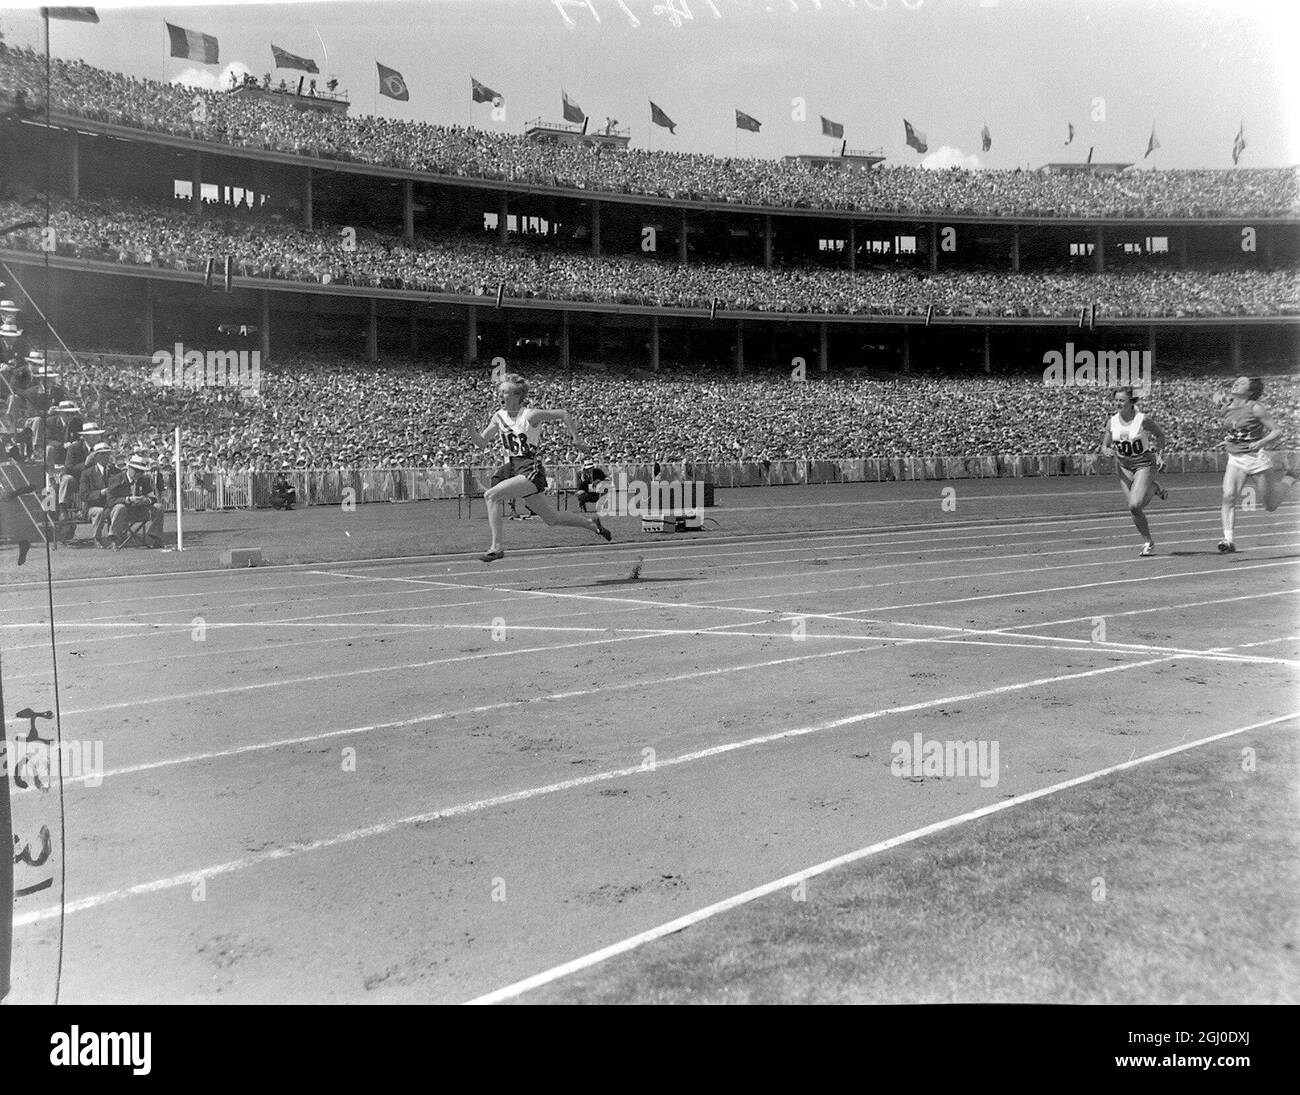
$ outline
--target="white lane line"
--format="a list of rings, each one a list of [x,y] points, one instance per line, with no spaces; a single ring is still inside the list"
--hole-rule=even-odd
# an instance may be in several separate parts
[[[620,941],[470,1000],[469,1004],[489,1004],[502,1002],[694,925],[725,912],[831,871],[877,854],[1059,792],[1089,783],[1107,776],[1244,733],[1277,725],[1300,717],[1300,711],[1228,730],[1100,769],[924,826],[830,859],[714,903],[658,926],[635,934]]]
[[[255,853],[223,863],[93,895],[65,903],[64,910],[68,915],[132,897],[162,891],[259,865],[386,834],[415,825],[471,813],[594,784],[644,774],[646,770],[639,764],[516,791],[379,823],[318,840],[300,842]],[[654,771],[688,764],[737,751],[915,711],[1140,668],[1178,660],[1173,656],[1165,656],[1136,662],[998,686],[972,692],[858,713],[804,726],[725,743],[654,762]],[[30,911],[14,918],[15,928],[59,916],[59,905]]]

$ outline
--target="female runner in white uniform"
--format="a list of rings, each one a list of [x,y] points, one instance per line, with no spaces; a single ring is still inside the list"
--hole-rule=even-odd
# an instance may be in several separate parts
[[[1265,509],[1270,512],[1277,509],[1298,478],[1294,473],[1276,465],[1265,449],[1267,445],[1281,437],[1284,432],[1275,423],[1270,412],[1259,400],[1265,390],[1262,379],[1242,376],[1236,379],[1227,395],[1216,395],[1214,402],[1223,409],[1222,418],[1229,431],[1225,443],[1229,456],[1224,475],[1222,507],[1223,539],[1217,546],[1220,553],[1235,553],[1234,535],[1236,502],[1248,479],[1253,479],[1257,495],[1261,496]]]
[[[548,423],[562,423],[568,430],[578,451],[586,453],[590,448],[579,440],[567,411],[542,409],[522,406],[528,391],[527,382],[517,374],[507,374],[498,386],[505,405],[493,414],[484,430],[478,431],[471,416],[464,418],[463,425],[476,445],[488,446],[494,437],[500,439],[507,462],[497,469],[485,494],[492,539],[488,552],[479,558],[485,563],[504,558],[502,543],[502,516],[499,503],[512,499],[520,499],[547,524],[584,528],[610,541],[611,535],[599,519],[556,511],[544,494],[547,487],[547,477],[539,456],[541,428]]]
[[[1137,398],[1129,386],[1114,389],[1116,412],[1110,419],[1101,439],[1102,454],[1116,457],[1116,466],[1134,524],[1145,541],[1140,557],[1148,557],[1154,555],[1154,543],[1144,510],[1153,495],[1164,500],[1168,494],[1155,480],[1156,470],[1163,465],[1157,452],[1165,446],[1165,436],[1153,419],[1136,409]]]

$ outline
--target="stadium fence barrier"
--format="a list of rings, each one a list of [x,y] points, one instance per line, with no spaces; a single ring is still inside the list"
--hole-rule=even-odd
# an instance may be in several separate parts
[[[1097,454],[1053,454],[878,458],[752,462],[690,462],[662,466],[658,476],[652,464],[601,465],[612,480],[626,474],[627,481],[686,480],[709,482],[720,488],[923,481],[946,481],[977,478],[1029,478],[1075,476],[1108,476],[1114,473],[1114,460]],[[495,470],[494,466],[370,469],[295,469],[284,473],[296,492],[298,505],[335,505],[436,500],[481,496]],[[184,505],[187,512],[271,507],[272,486],[280,472],[240,471],[183,470]],[[1167,474],[1217,473],[1225,468],[1227,456],[1223,450],[1166,454]],[[574,465],[550,468],[553,488],[575,490],[580,468]],[[174,510],[174,490],[169,482],[161,494],[166,508]],[[1292,464],[1300,452],[1272,450]]]

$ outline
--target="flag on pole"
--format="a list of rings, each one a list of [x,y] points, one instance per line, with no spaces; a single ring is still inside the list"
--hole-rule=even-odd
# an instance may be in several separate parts
[[[51,19],[73,21],[95,23],[99,23],[99,17],[93,7],[41,7],[42,18]]]
[[[1144,159],[1151,154],[1152,151],[1161,147],[1160,143],[1157,138],[1153,125],[1146,152],[1144,154]]]
[[[1068,123],[1068,137],[1064,144],[1067,145],[1071,144],[1075,136],[1075,128],[1072,123]]]
[[[170,42],[170,57],[194,60],[204,64],[219,64],[218,40],[216,37],[165,23]]]
[[[399,101],[409,101],[409,90],[402,75],[396,70],[377,62],[379,85],[379,93]]]
[[[495,106],[501,106],[504,101],[503,97],[497,92],[471,76],[471,93],[473,102],[491,102]]]
[[[1239,126],[1239,131],[1234,140],[1232,150],[1232,157],[1234,165],[1236,167],[1241,153],[1247,146],[1246,140],[1244,134],[1244,119]]]
[[[982,151],[986,152],[990,150],[991,146],[991,134],[986,122],[982,128],[981,141]]]
[[[920,131],[914,128],[910,122],[904,119],[905,131],[905,140],[907,144],[918,152],[923,154],[928,151],[928,147],[925,135]]]
[[[838,139],[844,138],[844,128],[842,124],[831,121],[824,116],[820,116],[823,135]]]
[[[566,91],[562,88],[562,108],[564,120],[573,123],[585,123],[587,119],[586,114],[578,104],[568,96]]]
[[[665,112],[652,101],[650,101],[652,123],[669,129],[669,131],[675,135],[675,123],[667,116]]]
[[[751,116],[741,111],[737,108],[735,111],[737,128],[756,133],[760,132],[761,123]]]
[[[314,60],[298,56],[271,44],[271,48],[273,52],[274,67],[278,69],[292,69],[299,70],[314,74],[319,74],[319,68]]]

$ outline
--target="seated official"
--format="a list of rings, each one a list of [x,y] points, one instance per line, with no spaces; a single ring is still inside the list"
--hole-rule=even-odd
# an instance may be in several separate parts
[[[95,444],[101,441],[104,433],[94,422],[85,424],[79,431],[79,436],[68,445],[64,453],[63,466],[58,477],[58,501],[60,516],[66,520],[80,509],[80,479]],[[75,525],[67,528],[63,538],[70,541],[75,530]]]
[[[288,477],[289,463],[284,463],[281,470],[277,475],[273,483],[271,493],[271,504],[274,509],[291,510],[296,502],[296,491]]]
[[[105,533],[112,505],[112,485],[122,474],[121,470],[112,465],[110,447],[104,442],[95,444],[84,465],[78,484],[78,500],[92,526],[92,536],[96,543],[104,547],[108,546]]]
[[[597,504],[601,495],[608,486],[608,476],[603,470],[595,466],[593,461],[588,460],[584,462],[577,482],[578,492],[576,496],[581,512],[587,512],[587,504]]]
[[[128,526],[147,517],[148,523],[145,533],[145,547],[158,548],[162,546],[163,508],[158,499],[155,480],[148,460],[136,454],[128,461],[125,472],[114,481],[110,488],[113,498],[109,519],[111,540],[114,549],[120,549],[128,543]]]

